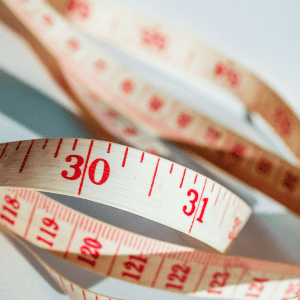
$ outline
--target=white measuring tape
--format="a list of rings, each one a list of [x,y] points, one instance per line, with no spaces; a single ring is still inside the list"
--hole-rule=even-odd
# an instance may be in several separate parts
[[[49,139],[2,144],[0,149],[1,187],[1,222],[5,230],[10,230],[52,253],[97,273],[150,287],[199,296],[218,298],[249,299],[282,299],[298,296],[299,267],[250,259],[211,254],[148,239],[116,228],[74,211],[36,192],[22,189],[50,191],[81,197],[123,209],[171,227],[194,237],[222,252],[226,249],[244,225],[250,215],[250,209],[245,203],[226,189],[210,179],[162,158],[131,148],[107,142],[67,139]],[[34,0],[20,1],[14,0],[4,2],[57,61],[66,81],[84,108],[105,128],[123,140],[148,151],[166,156],[170,155],[168,151],[155,137],[159,136],[171,141],[185,150],[204,157],[232,174],[273,197],[295,212],[299,214],[299,169],[293,166],[210,120],[150,86],[120,67],[110,57],[91,46],[83,39],[44,1]],[[211,51],[187,41],[182,44],[185,49],[175,49],[171,42],[182,37],[174,31],[168,31],[169,38],[165,38],[154,28],[152,22],[104,1],[68,1],[59,3],[68,6],[72,21],[89,30],[93,28],[101,29],[101,37],[123,46],[129,45],[135,51],[146,52],[177,66],[188,66],[185,58],[190,57],[189,66],[195,60],[199,64],[199,54],[195,49],[201,49],[201,55]],[[235,65],[224,63],[222,56],[207,54],[206,59],[200,61],[202,76],[228,88],[243,100],[248,107],[262,114],[298,157],[298,141],[295,137],[300,129],[299,122],[293,113],[278,96],[251,74]],[[79,287],[45,266],[72,299],[96,299],[100,296]],[[129,28],[138,28],[136,36]],[[174,58],[185,59],[179,63]],[[94,18],[101,12],[101,18]],[[123,32],[131,32],[127,37]]]

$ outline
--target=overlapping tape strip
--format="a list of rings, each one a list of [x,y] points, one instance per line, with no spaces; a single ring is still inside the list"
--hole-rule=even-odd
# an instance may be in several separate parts
[[[53,57],[77,104],[88,112],[92,118],[112,134],[145,152],[107,142],[61,139],[27,141],[3,144],[0,150],[1,186],[7,188],[1,190],[1,225],[52,253],[92,271],[142,285],[183,293],[216,298],[255,299],[281,299],[297,296],[296,286],[299,282],[299,267],[206,253],[145,238],[113,227],[74,211],[32,190],[53,191],[104,203],[132,212],[182,231],[223,252],[245,224],[250,214],[249,207],[240,199],[208,178],[147,152],[170,157],[170,152],[157,138],[168,140],[186,151],[204,158],[277,200],[299,215],[299,169],[230,131],[144,82],[120,66],[109,56],[83,39],[53,7],[41,0],[2,0],[8,9],[20,20],[30,33]],[[240,98],[248,108],[261,114],[282,138],[294,153],[299,157],[299,142],[296,137],[300,130],[299,121],[285,103],[267,86],[246,70],[192,38],[110,2],[89,0],[85,1],[48,1],[75,25],[140,56],[155,59],[218,84]],[[46,267],[62,287],[73,299],[104,299],[70,282],[46,265]]]

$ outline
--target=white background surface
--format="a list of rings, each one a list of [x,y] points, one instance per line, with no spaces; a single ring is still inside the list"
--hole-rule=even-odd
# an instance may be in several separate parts
[[[257,1],[237,0],[233,1],[175,0],[118,0],[141,11],[158,18],[199,37],[242,63],[272,86],[293,107],[300,118],[300,86],[299,82],[300,76],[300,1]],[[254,208],[255,213],[230,250],[230,253],[286,262],[298,263],[300,258],[298,251],[300,245],[299,220],[271,201],[249,189],[244,189],[244,197]],[[53,288],[54,284],[39,265],[20,247],[15,248],[2,233],[0,239],[0,293],[1,299],[66,299],[68,298]],[[124,63],[129,64],[146,78],[188,104],[213,115],[229,126],[237,127],[261,143],[265,143],[265,138],[257,137],[248,124],[240,125],[245,116],[241,107],[234,108],[223,98],[208,90],[203,91],[194,83],[187,83],[169,74],[161,74],[139,63],[132,64],[131,60],[117,53]],[[11,32],[1,25],[0,30],[0,68],[14,75],[50,96],[56,101],[69,107],[68,99],[57,89],[49,77],[38,64],[29,50]],[[120,298],[131,299],[185,299],[187,297],[130,285],[116,280],[99,277],[60,262],[46,255],[56,268],[76,282],[97,292]],[[103,220],[146,235],[189,245],[181,236],[174,231],[134,216],[88,202],[83,205],[74,198],[71,205],[87,213]],[[35,132],[29,131],[13,121],[0,114],[0,142],[38,137]],[[1,94],[10,92],[0,83],[0,113],[5,109],[1,104]],[[27,99],[12,99],[16,104]],[[227,114],[222,113],[220,108],[225,109]],[[70,204],[70,199],[61,199]]]

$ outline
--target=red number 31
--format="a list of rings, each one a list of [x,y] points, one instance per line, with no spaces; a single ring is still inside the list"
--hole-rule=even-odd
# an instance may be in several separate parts
[[[196,190],[192,189],[190,189],[187,193],[188,196],[191,196],[192,193],[194,196],[194,198],[193,199],[188,202],[190,202],[192,206],[189,212],[186,204],[185,206],[184,204],[183,208],[183,212],[188,216],[194,215],[193,214],[196,208],[196,204],[198,200],[199,196],[198,192]],[[202,219],[207,205],[208,199],[209,198],[204,198],[203,201],[204,203],[200,214],[198,218],[196,219],[201,223],[203,223],[203,219]],[[201,202],[201,199],[200,200]]]

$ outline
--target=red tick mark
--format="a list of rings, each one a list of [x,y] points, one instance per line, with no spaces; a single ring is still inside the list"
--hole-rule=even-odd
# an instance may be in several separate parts
[[[215,201],[214,205],[216,205],[220,194],[221,188],[220,186],[218,193],[218,194]]]
[[[128,148],[127,146],[124,154],[123,162],[122,163],[122,167],[124,167],[126,162],[128,152]]]
[[[28,158],[33,145],[35,140],[32,140],[32,141],[28,149],[24,159],[22,163],[21,167],[19,171],[20,173],[22,172],[24,168]]]
[[[82,194],[81,193],[82,188],[83,184],[86,171],[87,167],[91,152],[93,146],[94,140],[92,140],[90,144],[90,145],[87,156],[86,162],[84,168],[83,174],[81,180],[81,182],[79,188],[78,195]]]
[[[213,183],[211,191],[212,194],[214,189],[215,184],[216,183]]]
[[[63,139],[61,138],[59,141],[56,151],[54,157],[55,158],[58,156],[59,152]]]
[[[22,142],[23,141],[20,141],[17,146],[16,149],[17,152],[19,148]]]
[[[140,162],[142,163],[144,159],[144,153],[143,151]]]
[[[197,215],[197,212],[203,196],[204,191],[206,186],[207,180],[207,179],[206,177],[203,188],[199,201],[196,211],[196,213],[194,215],[193,219],[189,232],[190,233],[192,229],[196,215]]]
[[[111,147],[111,143],[109,143],[107,151],[107,153],[110,153]]]
[[[72,149],[74,151],[75,150],[77,145],[78,139],[75,139]]]
[[[229,205],[231,198],[232,195],[230,195],[229,199],[226,206],[223,214],[219,225],[220,228],[222,224],[226,213],[227,211],[227,209]]]
[[[0,159],[1,159],[5,152],[6,148],[7,148],[9,143],[6,143],[6,144],[2,152],[1,151]]]
[[[153,187],[157,172],[160,159],[161,158],[158,158],[155,170],[152,181],[150,189],[148,196],[150,197],[152,192]]]
[[[44,145],[43,144],[43,149],[45,149],[48,142],[48,139],[46,139]]]
[[[170,171],[170,175],[172,173],[174,164],[172,163]]]
[[[180,186],[181,189],[182,187],[185,176],[186,172],[186,168],[185,167],[183,174]]]
[[[197,173],[194,180],[194,184],[196,184],[198,174]]]

